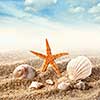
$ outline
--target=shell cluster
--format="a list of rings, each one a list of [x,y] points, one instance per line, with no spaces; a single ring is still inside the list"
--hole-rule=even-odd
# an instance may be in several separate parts
[[[84,56],[79,56],[75,58],[70,61],[67,66],[67,73],[68,77],[69,81],[68,79],[69,82],[64,81],[67,79],[64,80],[64,78],[61,83],[58,84],[58,89],[65,90],[69,88],[69,86],[73,86],[71,87],[83,90],[86,88],[85,83],[81,81],[78,81],[86,78],[90,75],[91,75],[92,71],[92,64],[88,58]]]
[[[31,68],[33,67],[27,64],[21,64],[23,65],[18,65],[20,66],[16,67],[13,73],[13,77],[15,78],[22,79],[26,79],[24,78],[29,79],[33,79],[35,77],[36,73],[35,69]]]
[[[75,58],[70,61],[67,66],[66,70],[67,74],[63,77],[62,76],[59,80],[58,78],[58,84],[57,88],[61,90],[66,90],[70,88],[71,87],[83,90],[86,88],[85,85],[85,83],[80,80],[82,80],[86,78],[90,75],[91,75],[92,71],[92,64],[91,62],[87,57],[83,56],[79,56]],[[13,73],[14,78],[23,79],[33,79],[35,77],[36,73],[35,69],[33,69],[33,67],[29,65],[25,64],[21,64],[23,65],[18,65],[20,66],[16,67]],[[29,87],[30,88],[40,89],[40,88],[44,86],[43,83],[37,82],[38,81],[33,81]],[[48,78],[45,82],[49,85],[54,85],[54,84],[53,80],[49,79]]]

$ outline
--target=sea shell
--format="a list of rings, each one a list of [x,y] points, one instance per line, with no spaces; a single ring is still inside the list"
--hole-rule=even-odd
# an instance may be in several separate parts
[[[80,81],[74,85],[74,89],[75,88],[82,90],[85,90],[86,89],[86,85],[85,82]]]
[[[26,78],[27,79],[33,79],[35,77],[36,73],[35,69],[31,68],[33,67],[27,64],[21,64],[23,65],[18,65],[20,66],[16,67],[13,73],[13,77],[15,78],[22,79]]]
[[[43,84],[39,82],[35,81],[33,81],[29,87],[31,89],[32,88],[39,89],[44,86],[43,85]]]
[[[57,81],[57,83],[65,82],[69,82],[68,78],[65,76],[60,77]]]
[[[62,82],[60,83],[59,83],[57,88],[61,90],[65,90],[69,89],[70,85],[71,84],[66,82]]]
[[[84,56],[80,56],[76,57],[76,58],[71,60],[68,64],[67,67],[67,71],[68,77],[71,81],[75,81],[79,80],[84,79],[90,75],[92,71],[92,64],[88,58]]]
[[[47,84],[52,85],[55,83],[50,79],[47,79],[46,82]]]

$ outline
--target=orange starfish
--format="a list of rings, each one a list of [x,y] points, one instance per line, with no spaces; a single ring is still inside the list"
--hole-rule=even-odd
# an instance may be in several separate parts
[[[46,40],[46,51],[47,55],[42,54],[34,51],[31,51],[32,53],[40,57],[41,58],[45,59],[42,67],[42,72],[45,72],[46,71],[49,64],[53,65],[52,66],[52,67],[59,76],[61,75],[60,71],[56,64],[54,60],[62,56],[67,55],[69,54],[67,53],[61,53],[53,55],[52,55],[50,47],[47,39]]]

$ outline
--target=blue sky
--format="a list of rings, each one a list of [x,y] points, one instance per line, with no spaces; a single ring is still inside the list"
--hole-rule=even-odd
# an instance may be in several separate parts
[[[99,24],[100,22],[100,0],[40,0],[42,1],[38,0],[0,0],[0,16],[1,18],[5,17],[19,19],[23,19],[23,16],[25,20],[27,20],[32,17],[36,16],[48,19],[49,20],[56,21],[65,24],[78,24],[83,22],[94,23]]]
[[[3,48],[21,48],[25,49],[28,48],[32,48],[32,45],[35,45],[36,49],[40,43],[44,43],[44,39],[48,37],[51,42],[55,42],[60,49],[60,47],[64,48],[64,45],[68,46],[69,50],[71,48],[90,48],[88,49],[95,48],[100,48],[97,44],[100,43],[99,36],[100,38],[100,0],[0,0],[0,47]],[[61,38],[62,37],[64,41],[58,42]],[[84,37],[87,41],[82,40]],[[91,37],[90,41],[87,40]],[[61,45],[58,45],[59,42]],[[26,46],[27,43],[27,48]]]

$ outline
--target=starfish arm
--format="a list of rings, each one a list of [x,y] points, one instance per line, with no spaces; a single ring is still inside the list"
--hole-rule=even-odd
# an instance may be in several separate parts
[[[48,64],[47,60],[44,60],[44,62],[42,66],[42,72],[45,72],[47,69],[49,62]]]
[[[61,53],[53,55],[54,59],[56,59],[62,56],[67,55],[69,54],[67,53]]]
[[[51,54],[51,50],[47,39],[46,40],[46,51],[48,55]]]
[[[56,63],[54,62],[56,61],[52,61],[50,64],[52,65],[52,67],[56,73],[60,76],[61,74],[59,69]]]
[[[45,55],[34,51],[29,51],[31,52],[37,56],[44,59],[47,57]]]

